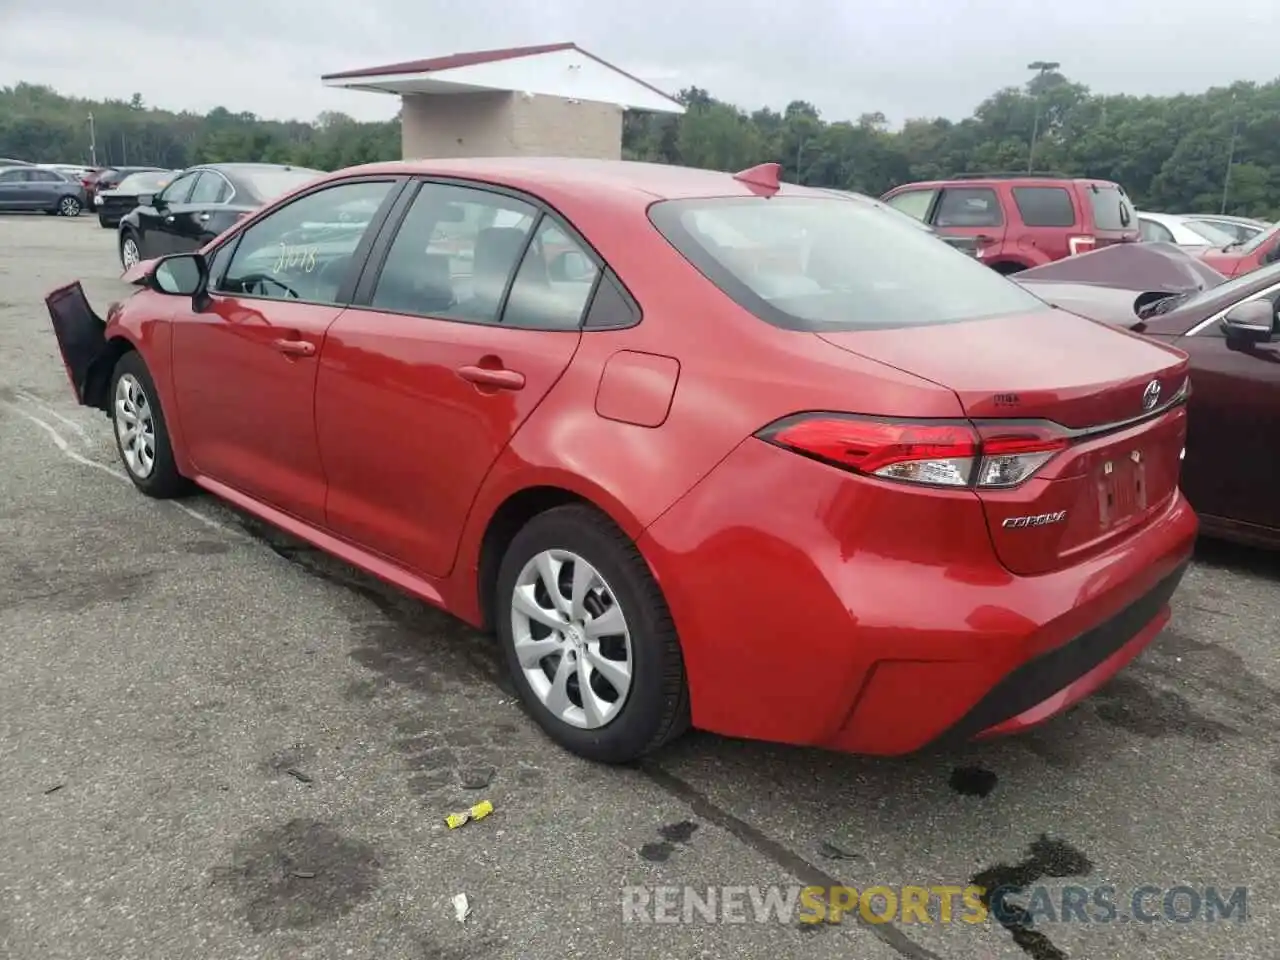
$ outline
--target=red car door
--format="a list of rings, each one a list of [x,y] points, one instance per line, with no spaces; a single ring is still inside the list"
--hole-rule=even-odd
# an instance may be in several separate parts
[[[481,189],[424,182],[384,253],[375,249],[354,304],[331,327],[321,357],[316,407],[321,458],[328,481],[327,521],[332,531],[426,576],[443,576],[451,570],[466,517],[481,483],[507,443],[563,373],[577,349],[581,316],[593,287],[597,266],[569,234],[531,203]]]
[[[1183,467],[1182,486],[1194,509],[1209,516],[1280,530],[1280,459],[1275,456],[1276,437],[1280,437],[1280,342],[1232,349],[1214,321],[1194,336],[1182,337],[1175,345],[1190,354],[1192,366],[1192,398],[1188,408],[1187,456]],[[1276,301],[1280,294],[1273,290],[1268,297]]]
[[[380,210],[396,185],[395,179],[353,181],[307,193],[263,218],[211,255],[210,302],[198,311],[188,304],[173,319],[172,358],[174,390],[188,453],[197,472],[310,523],[324,523],[325,484],[315,430],[314,403],[318,361],[327,331],[341,313]]]

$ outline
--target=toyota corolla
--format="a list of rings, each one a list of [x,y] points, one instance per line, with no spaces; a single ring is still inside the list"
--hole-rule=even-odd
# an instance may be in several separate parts
[[[1036,725],[1092,692],[1137,655],[1163,628],[1198,526],[1177,485],[1186,427],[1187,357],[1176,349],[1064,313],[865,199],[780,184],[772,163],[737,175],[656,165],[561,159],[486,159],[372,165],[335,172],[267,206],[203,247],[130,267],[136,293],[98,318],[77,283],[50,293],[48,308],[78,401],[109,414],[123,465],[141,493],[163,499],[202,489],[496,635],[528,713],[561,745],[593,759],[624,762],[659,747],[690,726],[731,735],[884,755]]]

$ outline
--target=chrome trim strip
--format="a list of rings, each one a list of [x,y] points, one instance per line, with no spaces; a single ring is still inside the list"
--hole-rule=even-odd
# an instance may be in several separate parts
[[[1280,290],[1280,283],[1277,283],[1250,296],[1239,300],[1211,316],[1194,327],[1184,335],[1188,337],[1197,335],[1210,326],[1221,321],[1227,312],[1243,303],[1249,302],[1266,297]]]
[[[977,426],[1009,426],[1017,424],[1048,423],[1060,431],[1068,439],[1074,441],[1120,431],[1147,421],[1158,418],[1176,407],[1186,403],[1192,391],[1189,374],[1175,395],[1160,406],[1134,417],[1106,424],[1082,428],[1070,429],[1054,422],[1041,419],[1007,420],[984,418],[973,421]]]

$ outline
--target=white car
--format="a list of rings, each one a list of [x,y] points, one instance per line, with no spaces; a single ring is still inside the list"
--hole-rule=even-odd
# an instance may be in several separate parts
[[[1178,215],[1139,211],[1137,217],[1142,240],[1149,242],[1163,242],[1185,247],[1222,247],[1235,241],[1235,236],[1200,220]]]
[[[1270,229],[1274,225],[1264,221],[1251,218],[1217,214],[1205,214],[1201,215],[1184,215],[1190,225],[1206,225],[1231,235],[1234,240],[1244,242]]]

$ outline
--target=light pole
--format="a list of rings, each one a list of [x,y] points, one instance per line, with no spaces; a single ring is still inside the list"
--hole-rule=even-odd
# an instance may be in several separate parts
[[[91,165],[96,167],[96,140],[94,120],[93,114],[90,112],[87,117],[88,121],[90,139]]]
[[[1234,159],[1234,152],[1238,136],[1239,117],[1235,107],[1236,96],[1233,91],[1231,98],[1231,108],[1233,117],[1232,130],[1230,141],[1220,208],[1220,214],[1226,214],[1229,193],[1231,176]]]
[[[1035,115],[1029,150],[1028,173],[1032,173],[1034,169],[1034,153],[1039,127],[1041,107],[1041,91],[1035,91]],[[1027,65],[1027,69],[1037,71],[1037,78],[1041,78],[1051,72],[1058,70],[1061,65],[1059,62],[1041,61],[1035,61]]]

